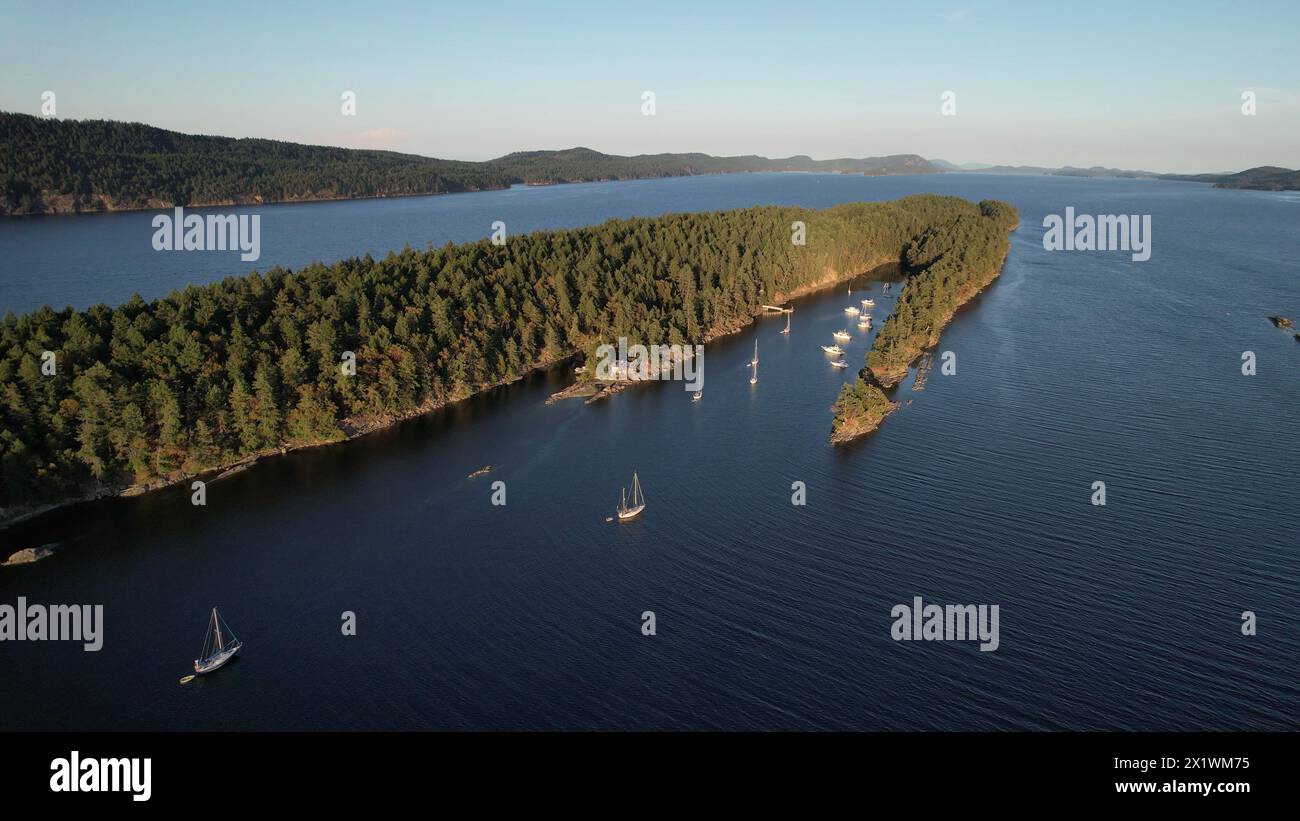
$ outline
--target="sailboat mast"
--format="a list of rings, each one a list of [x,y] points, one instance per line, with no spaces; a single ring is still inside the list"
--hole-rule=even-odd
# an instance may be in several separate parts
[[[218,617],[216,608],[213,608],[212,615],[217,647],[218,652],[223,651],[224,647],[223,641],[220,628],[220,623]]]

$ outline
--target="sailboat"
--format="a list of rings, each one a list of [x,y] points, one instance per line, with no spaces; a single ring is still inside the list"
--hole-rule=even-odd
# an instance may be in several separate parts
[[[697,390],[692,397],[692,402],[697,402],[702,400],[702,390]]]
[[[849,364],[842,360],[837,360],[830,363],[833,367],[841,369],[847,368]]]
[[[624,487],[620,507],[615,511],[619,520],[629,520],[639,515],[645,508],[645,499],[639,484],[639,478],[634,470],[632,498],[632,506],[628,507],[628,500],[625,487]]]
[[[781,332],[783,334],[789,334],[791,329],[790,326],[790,314],[791,313],[787,312],[787,324]]]
[[[833,333],[833,337],[838,340],[842,340],[846,341],[851,338],[849,333],[844,329],[842,329]]]
[[[234,656],[241,648],[242,644],[220,617],[215,606],[212,611],[200,657],[193,662],[194,673],[203,674],[214,671],[222,666]]]
[[[750,364],[755,366],[758,362],[758,343],[756,338],[755,345],[754,354]]]

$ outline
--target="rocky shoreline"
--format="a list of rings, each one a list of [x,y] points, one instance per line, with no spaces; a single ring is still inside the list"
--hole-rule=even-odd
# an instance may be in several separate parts
[[[35,563],[54,555],[61,543],[52,543],[33,548],[25,548],[17,551],[10,555],[4,562],[0,562],[0,566],[15,566]]]

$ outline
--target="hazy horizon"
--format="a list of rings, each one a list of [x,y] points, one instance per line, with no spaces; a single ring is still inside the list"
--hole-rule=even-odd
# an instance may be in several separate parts
[[[447,159],[481,161],[517,152],[585,147],[617,155],[699,152],[713,155],[810,156],[817,159],[910,154],[962,164],[1104,167],[1167,173],[1238,171],[1261,165],[1300,168],[1300,67],[1291,55],[1300,9],[1280,2],[1229,10],[1191,9],[1175,4],[1095,6],[1098,32],[1084,32],[1069,11],[1026,5],[912,9],[886,5],[806,4],[797,7],[677,6],[676,16],[598,6],[551,9],[509,4],[482,10],[455,4],[412,5],[366,16],[345,5],[323,4],[306,11],[239,2],[222,7],[223,15],[193,14],[162,3],[54,14],[41,4],[16,3],[0,41],[9,57],[0,109],[40,115],[43,92],[55,92],[58,118],[135,121],[186,133],[268,138],[318,145],[391,150]],[[343,92],[355,93],[355,116],[341,113]],[[1241,114],[1245,91],[1255,94],[1256,115]],[[945,91],[954,93],[955,116],[941,113]],[[645,91],[655,93],[654,116],[642,114]],[[1180,37],[1166,36],[1170,19],[1178,19]]]

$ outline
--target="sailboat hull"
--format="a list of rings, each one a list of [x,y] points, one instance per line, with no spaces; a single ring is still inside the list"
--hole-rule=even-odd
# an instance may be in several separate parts
[[[637,517],[643,512],[645,505],[643,504],[627,510],[621,510],[617,511],[617,516],[620,521],[626,521]]]
[[[195,660],[194,665],[195,672],[199,674],[204,674],[212,672],[219,668],[229,661],[239,650],[242,646],[242,642],[230,646],[226,648],[221,652],[205,659]]]

